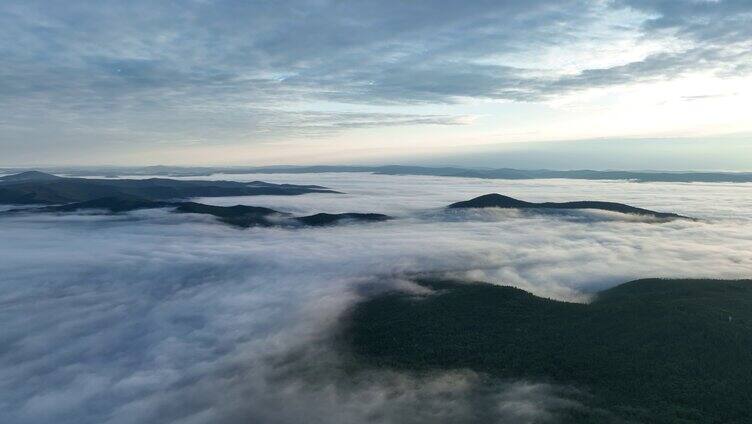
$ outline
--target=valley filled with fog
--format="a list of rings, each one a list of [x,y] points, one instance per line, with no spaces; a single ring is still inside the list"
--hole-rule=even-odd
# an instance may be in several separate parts
[[[468,422],[496,419],[518,422],[555,422],[559,410],[578,407],[577,387],[560,387],[539,381],[489,381],[487,376],[461,369],[444,372],[406,372],[355,368],[330,340],[340,329],[342,315],[359,300],[388,289],[423,290],[409,280],[417,274],[429,273],[519,287],[540,296],[587,303],[594,292],[637,278],[660,277],[746,278],[752,275],[752,184],[553,180],[503,180],[354,173],[216,175],[186,178],[320,185],[341,192],[280,196],[209,197],[192,199],[204,204],[262,206],[298,215],[353,212],[388,214],[395,219],[376,223],[356,223],[320,228],[233,228],[204,215],[177,215],[158,209],[120,213],[21,214],[0,216],[0,318],[4,329],[0,336],[0,414],[14,423],[143,423],[147,422],[218,423],[437,422]],[[662,221],[599,211],[580,211],[564,215],[536,215],[513,210],[445,210],[447,204],[494,192],[529,201],[602,200],[689,216],[697,219]]]

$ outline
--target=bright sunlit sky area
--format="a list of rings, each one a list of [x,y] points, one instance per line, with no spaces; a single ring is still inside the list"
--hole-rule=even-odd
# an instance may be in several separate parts
[[[0,150],[0,165],[231,165],[399,163],[558,168],[685,169],[752,170],[752,4],[747,0],[404,1],[142,1],[60,2],[8,0],[0,3]]]

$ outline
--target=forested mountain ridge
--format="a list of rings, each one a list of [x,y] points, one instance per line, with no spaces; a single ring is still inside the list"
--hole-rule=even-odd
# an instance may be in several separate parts
[[[98,179],[61,177],[34,171],[0,177],[0,204],[54,204],[89,201],[102,198],[136,198],[153,201],[180,199],[195,197],[211,197],[265,195],[297,195],[311,193],[336,193],[321,186],[303,185],[275,184],[258,181],[251,182],[187,180],[178,180],[163,178],[133,179]]]
[[[467,201],[457,202],[449,205],[448,209],[479,208],[493,208],[516,209],[543,210],[601,210],[605,211],[636,215],[648,216],[661,219],[676,219],[680,218],[687,219],[691,218],[672,213],[657,212],[620,203],[599,201],[546,202],[540,203],[536,203],[523,201],[496,193],[492,193],[474,198]]]
[[[575,386],[593,394],[587,405],[589,412],[573,411],[568,422],[711,423],[748,423],[752,418],[752,393],[749,389],[752,373],[752,280],[668,280],[652,279],[633,281],[599,293],[590,304],[570,303],[537,297],[520,289],[483,283],[464,283],[442,280],[424,279],[417,282],[434,293],[423,296],[394,291],[368,299],[354,307],[344,319],[343,346],[368,366],[416,370],[467,368],[501,378],[522,378]],[[592,411],[607,410],[607,416]]]

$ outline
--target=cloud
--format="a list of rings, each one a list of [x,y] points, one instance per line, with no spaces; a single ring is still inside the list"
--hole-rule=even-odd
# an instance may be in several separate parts
[[[747,24],[752,17],[752,12],[748,3],[742,0],[696,0],[684,1],[662,0],[657,1],[645,0],[619,0],[613,3],[618,6],[624,6],[650,13],[652,17],[643,24],[647,31],[674,31],[680,35],[701,41],[710,42],[714,44],[723,44],[739,42],[749,42],[752,31]]]
[[[4,330],[0,336],[0,414],[15,423],[145,423],[332,422],[417,422],[476,422],[479,415],[507,422],[554,421],[562,411],[579,407],[579,393],[534,381],[491,381],[468,370],[423,374],[373,370],[350,371],[346,357],[330,345],[342,313],[365,293],[362,287],[404,287],[406,276],[414,272],[441,272],[459,277],[515,285],[542,295],[584,301],[590,292],[638,277],[748,277],[752,274],[750,218],[746,184],[686,184],[553,180],[514,181],[356,174],[240,175],[241,179],[323,184],[349,194],[285,197],[213,198],[216,204],[248,203],[293,212],[376,211],[399,217],[392,222],[299,230],[268,228],[239,230],[216,223],[211,217],[178,215],[157,210],[114,216],[92,215],[19,215],[0,219],[0,314]],[[446,217],[439,207],[487,192],[500,192],[533,201],[588,199],[608,200],[701,217],[701,222],[646,223],[612,219],[588,221],[489,212],[485,217]]]
[[[4,59],[0,75],[0,102],[9,113],[0,119],[0,132],[19,149],[51,137],[79,147],[176,140],[196,139],[230,142],[304,137],[313,133],[337,134],[347,129],[399,125],[452,125],[463,115],[435,116],[431,113],[405,113],[398,107],[457,103],[469,98],[537,102],[584,90],[656,80],[670,80],[699,70],[733,75],[749,75],[750,10],[745,1],[629,1],[601,2],[584,0],[509,2],[388,1],[382,2],[286,1],[280,2],[189,1],[180,3],[112,2],[51,4],[43,1],[6,1],[0,8],[1,53]],[[622,40],[651,43],[660,46],[644,55],[615,64],[596,64],[588,59],[567,72],[560,63],[548,64],[539,59],[548,52],[596,50]],[[314,110],[326,122],[314,128],[298,117]],[[341,110],[368,116],[356,121]]]
[[[546,83],[559,80],[525,75],[540,69],[481,62],[492,57],[528,49],[568,45],[582,36],[582,28],[591,29],[600,14],[621,13],[626,7],[642,14],[645,37],[677,36],[690,42],[690,49],[653,55],[624,65],[583,70],[579,78],[598,73],[600,83],[620,84],[660,68],[668,71],[695,69],[697,56],[684,59],[685,53],[700,50],[703,56],[714,56],[718,63],[736,63],[729,51],[749,43],[750,8],[742,1],[688,2],[616,1],[606,10],[596,2],[570,0],[565,2],[534,1],[521,4],[510,2],[381,2],[378,6],[363,2],[288,2],[272,5],[265,2],[192,2],[179,6],[149,4],[149,15],[143,13],[146,3],[56,6],[36,2],[6,3],[2,15],[5,31],[18,42],[3,44],[3,52],[9,55],[0,96],[18,97],[36,93],[48,95],[76,93],[100,102],[112,97],[122,108],[139,101],[137,94],[160,94],[159,102],[176,107],[192,98],[210,102],[221,95],[222,101],[249,101],[256,104],[314,97],[333,97],[366,104],[379,99],[396,102],[449,101],[455,97],[515,98],[516,89],[537,96],[555,94]],[[148,96],[144,103],[154,101],[156,96]],[[111,107],[94,103],[89,107]],[[629,21],[637,18],[627,16],[620,18]]]

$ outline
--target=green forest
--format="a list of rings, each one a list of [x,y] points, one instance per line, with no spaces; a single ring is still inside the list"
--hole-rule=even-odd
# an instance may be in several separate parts
[[[489,284],[424,279],[417,282],[433,290],[433,294],[421,296],[392,291],[363,301],[349,312],[341,341],[357,358],[370,366],[407,370],[470,369],[503,379],[529,379],[573,386],[585,393],[586,408],[569,411],[564,421],[575,422],[704,423],[752,423],[752,281],[646,279],[626,283],[597,294],[590,304],[571,303],[542,298],[516,288]]]

